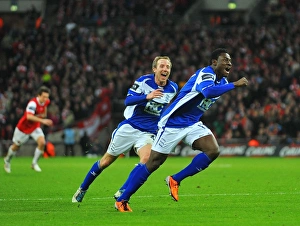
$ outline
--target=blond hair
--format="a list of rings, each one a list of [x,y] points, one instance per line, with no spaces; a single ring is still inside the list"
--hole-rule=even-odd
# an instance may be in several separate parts
[[[163,59],[165,59],[169,61],[170,63],[171,68],[172,66],[172,64],[170,58],[167,56],[156,56],[158,57],[154,57],[156,58],[154,59],[152,64],[152,68],[156,68],[157,66],[157,64],[158,60]]]

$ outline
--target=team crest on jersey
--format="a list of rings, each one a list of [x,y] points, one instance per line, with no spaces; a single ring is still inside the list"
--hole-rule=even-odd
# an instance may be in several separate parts
[[[138,89],[139,85],[135,83],[134,83],[131,88],[132,89],[136,91]]]
[[[217,98],[213,98],[209,99],[210,98],[204,98],[201,102],[197,107],[202,111],[206,111],[211,107],[214,102],[215,104],[215,102]]]

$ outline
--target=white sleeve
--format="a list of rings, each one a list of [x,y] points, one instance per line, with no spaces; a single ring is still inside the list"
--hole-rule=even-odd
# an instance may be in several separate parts
[[[27,106],[26,108],[26,112],[29,113],[35,114],[36,108],[37,106],[35,102],[34,101],[30,101]]]

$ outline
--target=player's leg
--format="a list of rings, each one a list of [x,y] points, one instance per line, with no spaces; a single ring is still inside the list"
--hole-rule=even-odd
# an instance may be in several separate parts
[[[7,154],[4,158],[4,169],[7,173],[11,173],[11,163],[10,163],[12,158],[14,157],[12,156],[15,156],[17,151],[19,150],[20,146],[19,146],[14,143],[9,147]]]
[[[139,156],[140,162],[141,164],[145,164],[148,161],[151,151],[152,144],[147,144],[145,145],[139,149],[137,151],[137,155]]]
[[[195,140],[194,145],[195,149],[197,146],[197,150],[202,150],[202,153],[197,154],[192,160],[190,164],[182,170],[176,174],[172,175],[172,178],[178,182],[176,183],[179,183],[184,179],[189,176],[193,176],[193,175],[198,173],[207,168],[210,164],[218,155],[218,146],[216,142],[215,137],[212,135],[207,135],[207,136],[199,138],[200,139]]]
[[[7,154],[4,158],[4,169],[7,173],[11,173],[11,159],[15,156],[21,145],[28,141],[29,137],[30,136],[22,132],[17,128],[16,127],[13,136],[13,140],[12,138],[13,143],[9,148]]]
[[[31,137],[35,140],[37,144],[32,161],[32,166],[31,164],[32,169],[36,171],[36,172],[40,172],[42,171],[38,164],[38,161],[43,153],[45,148],[46,142],[44,134],[41,128],[37,128],[31,133]]]
[[[74,144],[70,144],[70,151],[72,156],[74,157],[75,155],[74,148]]]
[[[160,129],[153,143],[152,149],[148,160],[145,164],[141,164],[141,166],[137,169],[135,173],[123,194],[118,198],[116,204],[115,202],[115,207],[119,210],[118,206],[121,206],[127,203],[132,195],[144,184],[150,175],[164,163],[168,156],[168,155],[179,142],[183,138],[182,133],[176,132],[172,129],[169,131]]]
[[[5,157],[6,161],[10,162],[11,159],[15,156],[17,151],[19,150],[20,146],[19,146],[14,143],[9,147],[6,157],[5,155]]]
[[[187,135],[184,141],[191,145],[194,150],[201,150],[202,152],[196,155],[192,160],[190,164],[179,172],[170,176],[166,180],[168,181],[170,189],[173,189],[173,193],[172,197],[173,197],[175,201],[178,201],[178,187],[181,181],[187,177],[192,176],[200,172],[205,169],[209,166],[211,162],[217,158],[219,154],[219,147],[217,142],[214,136],[210,130],[200,122],[200,125],[195,126]]]
[[[68,145],[66,144],[64,144],[64,155],[67,156],[68,156],[69,152],[68,151]]]
[[[191,163],[185,168],[178,173],[173,175],[173,179],[179,183],[185,178],[193,175],[207,168],[211,162],[217,158],[219,154],[219,147],[217,142],[213,134],[207,127],[202,124],[201,126],[197,126],[192,130],[188,133],[185,139],[186,142],[191,145],[194,150],[198,150],[203,151],[198,154],[193,158]]]
[[[94,163],[84,179],[81,185],[80,184],[80,189],[84,191],[87,191],[89,187],[93,182],[101,173],[101,172],[115,161],[118,157],[119,156],[114,156],[106,152],[102,158]]]
[[[136,168],[135,172],[127,186],[126,190],[122,193],[120,197],[116,200],[115,204],[115,208],[121,212],[132,212],[132,211],[128,204],[130,198],[146,181],[151,174],[153,172],[167,159],[168,155],[168,154],[161,153],[151,150],[150,156],[148,161],[144,164],[139,164],[139,167]],[[148,164],[152,171],[150,172],[147,167],[147,163]]]
[[[119,156],[121,154],[126,150],[128,151],[133,144],[132,143],[127,137],[128,133],[125,132],[118,127],[112,134],[112,138],[106,152],[102,158],[99,161],[95,162],[87,174],[79,188],[75,193],[72,198],[72,202],[82,202],[83,198],[89,187],[93,182],[101,173],[101,172],[115,161]]]
[[[148,170],[146,166],[147,163],[152,166],[152,162],[162,162],[162,159],[166,160],[167,156],[166,154],[159,153],[155,151],[151,150],[150,156],[149,159],[146,164],[139,164],[139,167],[136,168],[135,172],[130,181],[128,184],[126,189],[116,201],[115,204],[115,208],[121,212],[132,212],[131,208],[129,207],[128,202],[130,198],[146,181],[151,174]],[[157,164],[153,164],[153,166],[155,165]]]
[[[119,156],[113,156],[106,152],[102,158],[94,163],[86,175],[82,183],[75,193],[72,198],[72,201],[73,203],[78,202],[82,202],[83,199],[89,187],[97,177],[101,174],[103,170],[113,163],[118,157]]]
[[[154,137],[155,137],[153,134],[149,133],[142,132],[138,130],[133,129],[137,131],[133,132],[132,130],[132,139],[133,139],[137,140],[135,142],[134,149],[136,153],[139,157],[139,162],[133,169],[130,173],[126,181],[125,182],[114,195],[114,198],[117,200],[125,190],[130,182],[131,179],[134,175],[137,170],[141,165],[146,163],[146,162],[149,158],[153,141]]]

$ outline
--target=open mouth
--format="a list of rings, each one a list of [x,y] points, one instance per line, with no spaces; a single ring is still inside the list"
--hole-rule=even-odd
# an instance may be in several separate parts
[[[225,68],[226,75],[227,74],[229,74],[231,68]]]

